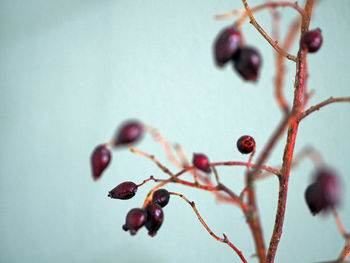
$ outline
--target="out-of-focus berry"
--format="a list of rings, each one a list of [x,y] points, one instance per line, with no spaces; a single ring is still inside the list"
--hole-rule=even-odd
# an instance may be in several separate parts
[[[91,155],[90,159],[92,171],[92,175],[95,181],[101,177],[102,173],[107,167],[109,165],[111,158],[111,153],[109,149],[104,145],[98,145],[94,150]]]
[[[230,26],[228,27],[223,29],[218,35],[214,43],[213,50],[214,48],[214,56],[217,66],[221,67],[229,61],[230,61],[233,56],[240,46],[242,41],[242,38],[240,33],[236,26]]]
[[[193,156],[192,162],[194,166],[195,167],[200,170],[207,173],[211,172],[209,159],[208,158],[206,155],[199,153],[198,154],[194,153]]]
[[[118,130],[114,141],[116,145],[133,143],[137,141],[142,137],[143,133],[143,129],[142,124],[136,121],[128,121],[121,125],[121,126]]]

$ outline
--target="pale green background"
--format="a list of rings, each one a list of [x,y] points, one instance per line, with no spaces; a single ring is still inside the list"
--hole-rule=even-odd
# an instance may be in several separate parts
[[[244,28],[247,43],[259,47],[264,61],[259,82],[255,85],[242,82],[229,66],[223,70],[216,69],[212,60],[211,48],[214,36],[231,21],[214,21],[212,15],[243,7],[240,1],[188,0],[68,1],[26,1],[2,0],[0,4],[1,49],[0,92],[0,175],[0,262],[101,262],[105,263],[160,262],[169,263],[240,262],[237,256],[226,246],[212,239],[200,224],[188,204],[174,197],[166,208],[164,224],[156,237],[150,238],[143,228],[134,238],[120,229],[128,210],[142,205],[143,199],[152,183],[140,189],[135,199],[124,201],[107,199],[107,192],[122,181],[132,180],[138,183],[150,175],[163,176],[150,162],[125,150],[114,153],[112,162],[101,181],[93,183],[90,173],[89,156],[95,145],[110,140],[118,124],[129,118],[137,118],[160,129],[170,140],[182,143],[190,156],[194,152],[206,152],[212,161],[227,160],[247,160],[234,147],[235,140],[243,134],[253,134],[260,150],[282,116],[273,97],[274,60],[272,50],[266,41],[247,23]],[[343,242],[331,217],[312,217],[305,204],[303,194],[311,178],[312,164],[308,160],[292,173],[284,232],[277,256],[276,262],[311,262],[334,259],[340,252]],[[349,43],[349,27],[350,1],[322,1],[316,9],[310,28],[320,27],[323,31],[324,44],[319,53],[309,56],[310,73],[309,88],[317,90],[310,103],[314,104],[331,96],[350,96]],[[350,186],[349,162],[350,146],[350,104],[337,104],[314,114],[300,126],[296,150],[307,144],[313,145],[321,151],[327,163],[339,171],[348,190]],[[256,262],[251,235],[239,209],[226,205],[216,205],[212,194],[173,185],[168,189],[183,193],[197,204],[199,211],[216,234],[225,232],[251,262]],[[270,238],[276,205],[277,179],[271,178],[258,184],[258,197],[266,241]],[[243,183],[243,168],[220,168],[222,181],[239,191]],[[138,146],[143,150],[155,154],[171,168],[159,146],[148,136]],[[339,213],[350,230],[350,193],[347,189]],[[286,93],[290,96],[293,90],[294,68],[292,62],[286,62],[290,67],[286,82]],[[258,21],[269,31],[271,26],[269,11],[257,14]],[[282,24],[285,28],[296,14],[294,10],[284,9]],[[281,162],[282,142],[274,152],[268,163],[277,164]],[[253,5],[263,1],[249,1]]]

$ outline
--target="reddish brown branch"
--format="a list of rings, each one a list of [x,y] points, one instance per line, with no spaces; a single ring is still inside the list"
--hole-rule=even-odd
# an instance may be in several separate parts
[[[267,262],[274,262],[274,260],[279,242],[282,234],[288,189],[289,176],[292,163],[295,143],[299,124],[298,120],[294,119],[289,125],[286,145],[284,152],[283,161],[279,183],[279,193],[277,209],[274,228],[270,242],[267,257]],[[307,52],[299,48],[297,59],[296,72],[294,91],[293,111],[297,114],[301,112],[303,104],[303,97],[306,86],[307,69],[306,60]],[[304,9],[306,13],[302,20],[301,29],[301,35],[308,31],[314,0],[307,0]]]
[[[175,195],[180,197],[188,203],[192,208],[196,214],[199,220],[204,227],[213,238],[220,242],[228,244],[237,254],[240,257],[241,261],[246,263],[247,262],[243,255],[241,251],[234,246],[233,243],[230,242],[225,234],[223,234],[224,238],[221,238],[214,233],[213,232],[208,226],[203,219],[199,213],[193,201],[189,201],[184,195],[178,193],[172,192],[170,192],[171,195]]]
[[[259,32],[270,44],[281,56],[286,57],[286,58],[295,62],[297,61],[297,58],[294,56],[290,54],[280,47],[277,42],[273,40],[257,22],[254,17],[250,8],[246,0],[242,0],[248,16],[249,16],[251,24],[256,28]]]
[[[265,3],[251,8],[251,12],[254,13],[261,10],[268,8],[287,7],[291,7],[298,11],[302,16],[303,16],[305,12],[304,11],[297,3],[298,2],[267,2]],[[247,16],[247,11],[246,11],[242,9],[240,10],[234,10],[224,14],[215,15],[214,18],[217,19],[225,19],[233,17],[233,16],[242,14],[242,15],[241,19],[240,17],[241,23],[245,20],[248,15]]]
[[[319,110],[323,107],[329,104],[339,102],[350,102],[350,97],[340,97],[336,98],[330,97],[330,98],[319,103],[313,106],[301,113],[298,117],[299,121],[300,121],[312,113]]]
[[[349,257],[350,253],[350,236],[349,236],[343,249],[341,253],[337,262],[341,263],[345,262],[345,260]]]
[[[248,165],[248,163],[251,168],[257,168],[257,165],[252,163],[244,162],[229,161],[225,162],[216,162],[209,164],[212,166],[245,166],[247,167]],[[263,165],[258,169],[260,170],[264,170],[268,172],[273,174],[278,175],[280,174],[278,170],[268,166],[264,165]]]

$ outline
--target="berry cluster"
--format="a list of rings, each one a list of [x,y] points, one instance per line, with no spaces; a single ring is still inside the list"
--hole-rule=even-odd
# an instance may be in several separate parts
[[[261,64],[262,59],[259,53],[255,48],[247,46],[242,45],[242,38],[241,33],[235,25],[233,25],[223,29],[218,35],[214,43],[214,56],[217,67],[223,67],[226,63],[231,61],[236,72],[246,81],[250,81],[254,82],[257,81]]]
[[[338,177],[335,172],[327,168],[322,168],[317,171],[314,178],[314,182],[308,186],[305,192],[305,199],[308,206],[312,214],[315,215],[322,211],[326,211],[330,208],[335,207],[339,202],[341,194],[341,184]]]
[[[169,192],[165,189],[160,189],[155,191],[153,195],[152,202],[148,203],[144,209],[140,208],[134,208],[129,211],[126,217],[126,221],[122,228],[126,231],[130,231],[130,235],[135,235],[141,227],[145,226],[148,231],[148,234],[152,237],[156,235],[163,222],[164,214],[162,208],[166,206],[169,202],[170,196]],[[132,192],[133,189],[128,189],[127,184],[124,190],[126,192]]]

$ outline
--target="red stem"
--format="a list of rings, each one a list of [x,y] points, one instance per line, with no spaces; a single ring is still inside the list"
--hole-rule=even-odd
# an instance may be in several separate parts
[[[295,119],[289,124],[286,146],[284,152],[283,161],[279,183],[279,195],[274,228],[268,251],[267,262],[274,262],[275,256],[282,233],[285,213],[288,189],[288,185],[294,150],[295,143],[299,124],[299,120]],[[306,62],[307,52],[301,49],[298,51],[296,70],[295,87],[293,107],[293,111],[298,115],[303,109],[303,96],[306,88],[307,70],[307,66]],[[307,0],[305,7],[305,11],[307,15],[303,17],[301,28],[301,35],[308,31],[314,0]]]

